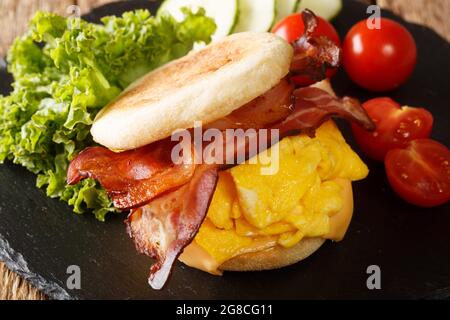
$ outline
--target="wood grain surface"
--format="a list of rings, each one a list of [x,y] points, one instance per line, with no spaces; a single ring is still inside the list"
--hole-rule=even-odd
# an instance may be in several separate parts
[[[91,8],[115,1],[116,0],[0,0],[0,29],[7,32],[0,32],[0,56],[5,56],[7,49],[16,37],[22,34],[27,28],[29,20],[37,10],[42,10],[54,12],[66,16],[73,14],[73,5],[79,6],[81,15],[91,10]]]
[[[401,16],[406,20],[412,22],[428,26],[433,29],[443,37],[449,41],[450,41],[450,0],[378,0],[378,4],[382,7],[390,10]]]
[[[92,8],[115,0],[0,0],[0,41],[0,57],[4,56],[15,37],[21,35],[26,29],[30,17],[38,10],[45,10],[55,12],[66,16],[72,13],[70,10],[70,5],[78,5],[82,14],[89,11]],[[381,7],[389,9],[409,21],[426,25],[432,28],[442,36],[450,41],[450,2],[449,0],[378,0],[377,2]],[[0,299],[5,299],[18,300],[22,299],[37,300],[43,300],[47,298],[17,275],[6,268],[4,264],[0,262]]]

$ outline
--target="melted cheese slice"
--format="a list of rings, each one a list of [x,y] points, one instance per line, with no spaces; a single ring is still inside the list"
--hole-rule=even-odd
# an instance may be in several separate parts
[[[195,240],[191,244],[186,247],[181,255],[178,259],[185,264],[189,266],[209,273],[215,275],[223,275],[219,268],[221,264],[208,253],[207,251],[197,244]]]
[[[330,225],[329,232],[322,238],[329,239],[335,241],[340,241],[344,238],[350,224],[353,214],[354,205],[353,204],[353,192],[352,188],[351,181],[347,179],[336,179],[335,182],[339,184],[342,188],[343,207],[338,213],[330,217]]]

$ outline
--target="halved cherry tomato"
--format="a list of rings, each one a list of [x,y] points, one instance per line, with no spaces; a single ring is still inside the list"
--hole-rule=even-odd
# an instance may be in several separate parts
[[[302,17],[300,13],[296,13],[289,16],[280,21],[272,30],[272,32],[289,42],[293,42],[300,38],[304,33],[304,25]],[[341,47],[341,41],[337,32],[331,23],[321,17],[317,17],[318,23],[316,30],[313,33],[314,36],[326,36],[337,45]],[[312,84],[315,82],[307,77],[299,76],[292,79],[297,86],[307,86]],[[327,77],[330,78],[336,74],[337,70],[336,68],[329,68],[326,73]]]
[[[388,151],[395,148],[402,148],[406,146],[408,142],[417,139],[428,138],[431,134],[433,123],[433,117],[430,112],[422,108],[402,107],[396,102],[389,98],[378,98],[370,100],[363,104],[364,108],[375,123],[377,127],[376,132],[369,132],[356,125],[352,125],[352,130],[358,144],[364,153],[371,158],[379,161],[383,161]]]
[[[343,62],[346,72],[353,81],[360,86],[366,89],[378,92],[393,90],[405,82],[411,75],[415,67],[417,59],[417,50],[415,41],[413,37],[407,29],[398,23],[392,20],[381,17],[380,29],[368,29],[367,20],[357,23],[348,33],[343,44]]]
[[[419,139],[408,143],[405,149],[396,149],[389,151],[386,157],[385,162],[386,171],[388,179],[392,187],[401,198],[410,203],[418,206],[427,207],[432,207],[444,204],[450,200],[450,152],[447,147],[433,140],[427,139]]]

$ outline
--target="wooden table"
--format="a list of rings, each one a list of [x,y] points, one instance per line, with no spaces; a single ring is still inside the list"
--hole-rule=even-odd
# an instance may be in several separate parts
[[[31,16],[38,10],[46,10],[55,12],[64,15],[69,15],[68,8],[72,5],[78,5],[83,13],[87,12],[92,8],[116,0],[0,0],[0,30],[4,30],[0,34],[0,56],[4,56],[9,46],[15,37],[23,33]],[[434,29],[445,38],[450,41],[450,5],[450,0],[383,0],[373,1],[367,0],[366,2],[378,3],[382,7],[389,9],[408,20],[414,22],[426,25]],[[17,275],[7,269],[3,263],[0,263],[0,299],[23,299],[42,300],[47,298],[42,294]]]

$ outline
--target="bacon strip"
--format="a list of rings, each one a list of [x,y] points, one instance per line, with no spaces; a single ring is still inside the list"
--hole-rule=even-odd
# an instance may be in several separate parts
[[[190,243],[197,233],[205,217],[216,186],[218,175],[218,170],[216,166],[208,166],[204,165],[198,167],[190,183],[173,192],[156,199],[144,207],[132,211],[126,221],[129,234],[134,241],[138,251],[158,260],[151,268],[149,279],[149,284],[155,289],[161,289],[167,281],[174,263],[185,247]]]
[[[67,175],[67,184],[75,184],[86,178],[92,178],[98,180],[107,191],[115,206],[120,209],[129,209],[138,207],[145,204],[162,193],[172,190],[189,182],[195,171],[194,157],[193,152],[184,159],[192,159],[180,165],[173,165],[171,158],[171,151],[175,143],[165,140],[135,150],[118,153],[113,152],[103,147],[94,147],[88,148],[81,152],[70,164]]]
[[[294,133],[306,133],[313,136],[315,130],[323,123],[334,116],[346,119],[351,122],[355,122],[369,131],[375,130],[375,125],[358,100],[347,97],[341,99],[333,96],[321,89],[312,87],[307,87],[295,90],[292,97],[294,110],[287,118],[273,127],[279,129],[281,137]]]
[[[326,72],[327,68],[336,68],[340,66],[342,53],[340,48],[328,38],[323,36],[317,37],[312,35],[317,26],[318,22],[314,13],[309,10],[304,10],[302,13],[302,17],[305,27],[305,34],[293,43],[294,49],[294,54],[290,69],[291,75],[298,76],[306,76],[317,82],[326,78]]]

